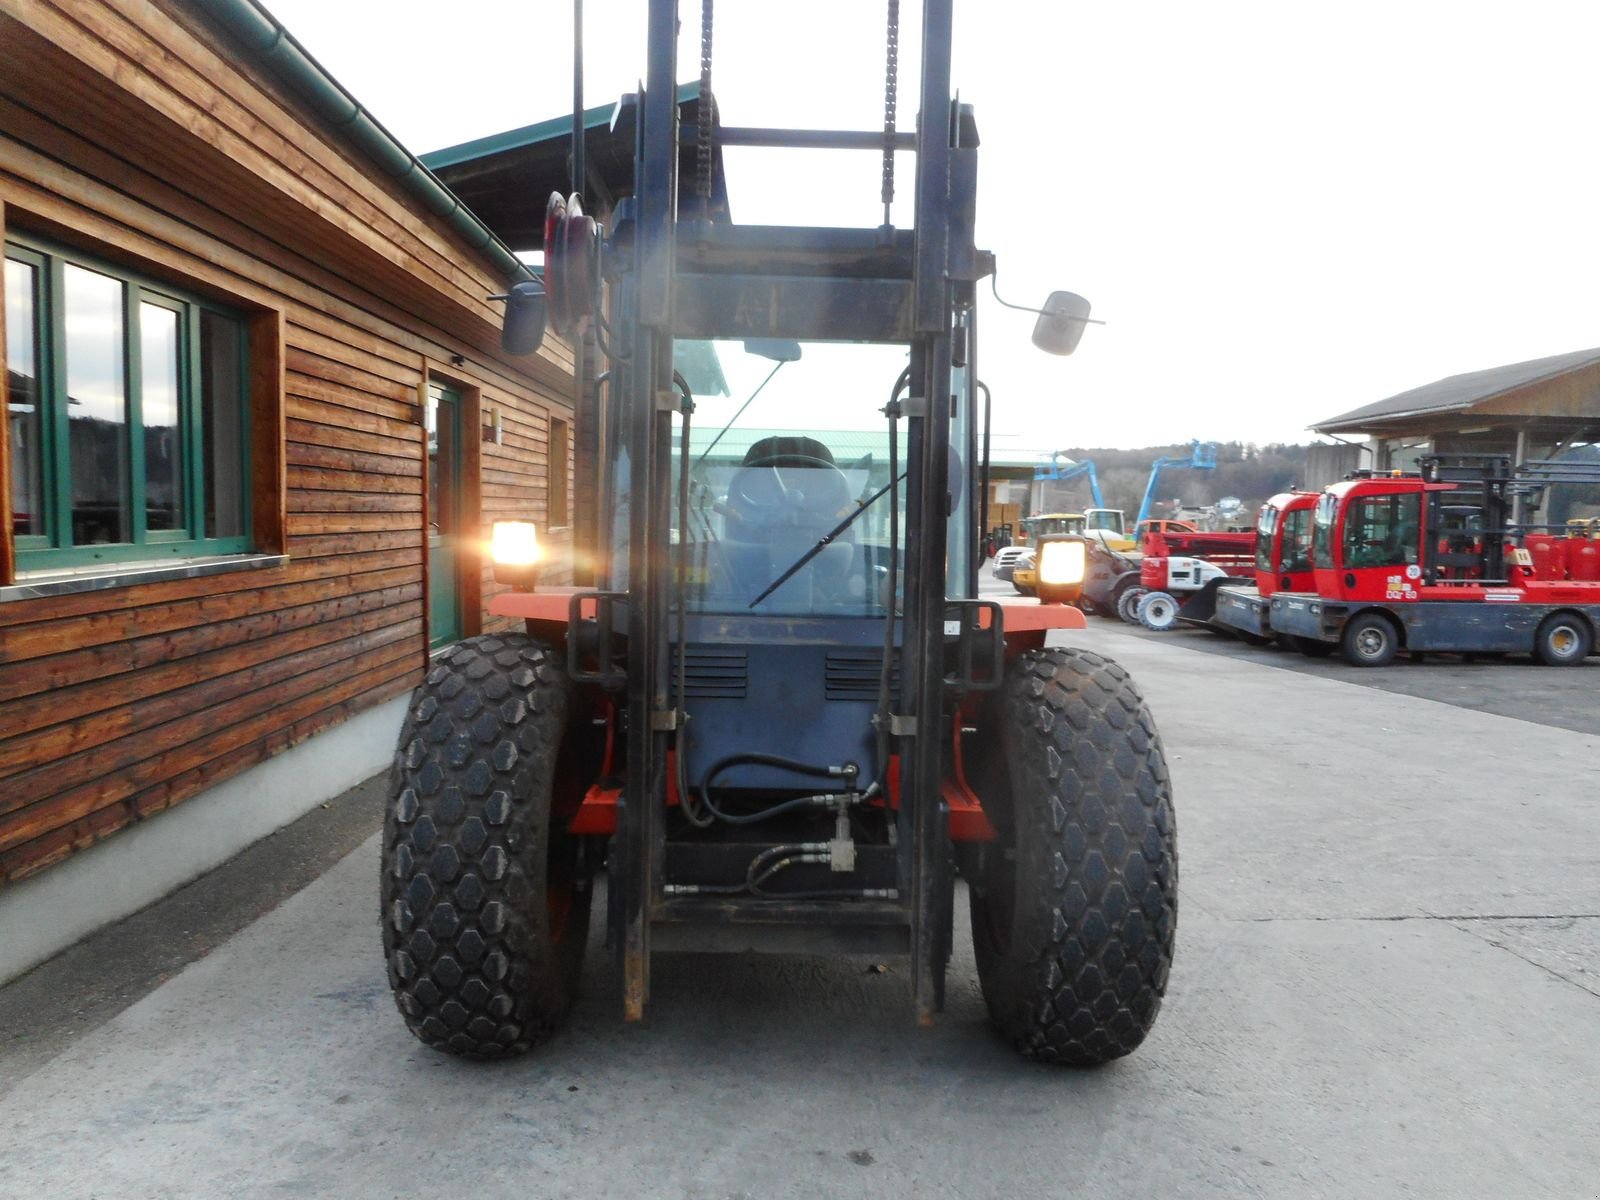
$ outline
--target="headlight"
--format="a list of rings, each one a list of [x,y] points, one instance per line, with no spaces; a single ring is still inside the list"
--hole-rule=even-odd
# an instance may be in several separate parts
[[[1037,552],[1037,564],[1038,578],[1041,585],[1058,586],[1077,584],[1083,582],[1086,562],[1085,543],[1079,540],[1046,541]]]
[[[534,523],[520,520],[495,520],[492,525],[490,551],[494,567],[495,581],[530,590],[536,582],[538,567],[542,554]]]

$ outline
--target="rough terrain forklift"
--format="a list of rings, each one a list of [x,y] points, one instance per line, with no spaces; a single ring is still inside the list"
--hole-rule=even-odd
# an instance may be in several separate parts
[[[995,265],[974,243],[977,125],[950,93],[951,0],[924,0],[918,131],[894,127],[898,4],[890,2],[885,129],[866,133],[721,127],[710,103],[710,2],[704,3],[700,121],[680,129],[674,74],[677,2],[650,0],[647,80],[638,98],[634,192],[601,229],[574,196],[550,200],[543,283],[520,283],[508,297],[504,341],[514,351],[537,346],[545,320],[562,336],[599,345],[602,371],[580,392],[577,478],[594,482],[576,552],[579,587],[540,586],[528,529],[495,528],[497,576],[520,586],[493,599],[491,612],[523,620],[525,632],[475,637],[440,652],[412,699],[394,764],[382,856],[382,922],[389,978],[406,1024],[427,1044],[467,1057],[498,1057],[535,1047],[562,1024],[578,986],[593,896],[603,878],[609,946],[619,959],[624,1018],[644,1014],[653,955],[668,952],[860,953],[908,960],[916,1017],[928,1024],[942,1004],[959,875],[969,895],[977,973],[996,1026],[1023,1053],[1052,1062],[1095,1065],[1133,1051],[1153,1026],[1173,960],[1178,864],[1168,772],[1153,718],[1126,671],[1099,653],[1045,644],[1050,629],[1083,627],[1076,609],[977,598],[987,474],[979,422],[975,288]],[[883,154],[885,225],[865,229],[740,226],[709,218],[711,151],[734,145],[862,149]],[[723,379],[752,378],[745,349],[775,372],[820,368],[783,400],[755,393],[724,421],[718,396],[678,364],[715,361]],[[1086,301],[1056,292],[1039,311],[1035,344],[1068,354],[1089,318]],[[889,226],[895,150],[916,155],[914,227]],[[695,173],[692,195],[680,207],[680,169]]]

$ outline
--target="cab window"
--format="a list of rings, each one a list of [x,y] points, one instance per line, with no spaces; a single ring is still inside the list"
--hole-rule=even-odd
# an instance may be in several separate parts
[[[1277,523],[1278,511],[1273,505],[1265,505],[1261,510],[1257,524],[1256,563],[1259,570],[1271,572],[1273,568],[1271,558],[1272,539]]]
[[[1314,512],[1313,557],[1315,566],[1321,568],[1333,568],[1332,540],[1337,501],[1333,493],[1326,493],[1318,499]]]
[[[1353,568],[1408,565],[1418,563],[1420,497],[1417,492],[1404,495],[1386,495],[1359,497],[1350,504],[1345,517],[1342,549],[1344,565]]]
[[[1285,572],[1302,572],[1311,570],[1312,530],[1312,514],[1310,509],[1298,509],[1284,515],[1282,519],[1281,550],[1281,569]]]

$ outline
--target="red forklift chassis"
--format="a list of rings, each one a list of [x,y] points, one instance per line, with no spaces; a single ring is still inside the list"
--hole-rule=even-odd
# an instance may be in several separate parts
[[[1270,616],[1272,596],[1278,592],[1314,591],[1311,561],[1312,516],[1319,492],[1289,492],[1275,495],[1262,507],[1258,520],[1255,553],[1255,585],[1228,582],[1217,589],[1212,625],[1225,629],[1251,644],[1264,644],[1273,638]]]
[[[1364,476],[1333,485],[1318,499],[1314,512],[1313,567],[1315,591],[1280,592],[1271,598],[1271,627],[1275,633],[1339,648],[1355,666],[1382,666],[1399,652],[1528,653],[1547,665],[1578,665],[1592,651],[1600,609],[1600,578],[1586,578],[1586,556],[1553,553],[1549,536],[1509,521],[1514,500],[1535,496],[1552,483],[1593,482],[1597,476],[1586,464],[1528,463],[1513,472],[1509,459],[1498,456],[1454,455],[1425,458],[1417,476]]]

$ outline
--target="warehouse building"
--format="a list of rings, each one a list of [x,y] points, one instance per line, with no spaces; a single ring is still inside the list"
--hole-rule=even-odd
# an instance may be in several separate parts
[[[1432,453],[1471,453],[1506,454],[1518,462],[1571,456],[1600,441],[1600,347],[1448,377],[1316,423],[1311,431],[1340,440],[1365,439],[1359,457],[1352,449],[1336,452],[1340,473],[1310,481],[1320,487],[1358,465],[1383,470],[1414,469],[1420,456]]]

